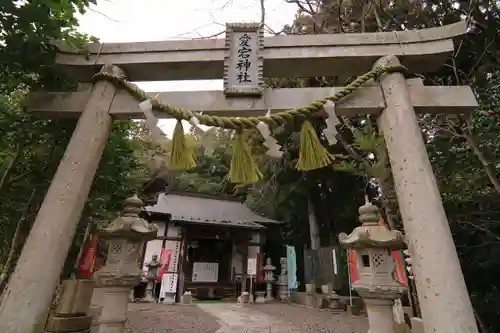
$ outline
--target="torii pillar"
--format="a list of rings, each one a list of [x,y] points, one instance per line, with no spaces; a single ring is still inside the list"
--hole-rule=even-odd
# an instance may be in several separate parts
[[[382,92],[379,86],[366,86],[335,108],[339,116],[352,116],[362,114],[381,114],[378,120],[386,141],[396,186],[396,191],[412,256],[425,325],[428,333],[477,333],[471,306],[439,193],[426,151],[415,113],[466,113],[476,108],[477,103],[470,87],[426,87],[419,83],[413,85],[400,74],[392,73],[381,77]],[[110,115],[130,119],[144,116],[136,100],[125,92],[116,92],[111,83],[101,82],[94,86],[88,103],[87,92],[39,94],[38,106],[30,109],[40,114],[57,112],[60,116],[80,116],[79,122],[43,203],[12,278],[0,311],[0,333],[40,333],[48,308],[103,150],[110,132],[112,121]],[[266,71],[257,71],[256,82],[266,77],[310,77],[320,75],[357,75],[385,54],[396,54],[414,72],[433,72],[454,52],[453,38],[467,33],[466,21],[451,25],[415,31],[309,36],[282,36],[259,39],[254,60],[261,63],[265,54],[267,60]],[[130,73],[129,81],[142,81],[222,78],[221,65],[230,70],[232,39],[225,42],[212,40],[156,42],[140,46],[141,54],[134,44],[107,45],[104,53],[102,44],[90,45],[90,60],[66,49],[58,58],[58,63],[82,82],[88,82],[101,64],[117,62]],[[174,107],[238,117],[263,115],[270,109],[281,111],[303,106],[332,93],[332,87],[324,88],[266,89],[260,99],[250,98],[226,99],[222,91],[164,93],[157,99]],[[395,57],[385,57],[376,64],[399,63]],[[117,68],[106,66],[101,70],[115,72]],[[252,31],[243,25],[246,34]]]
[[[429,333],[478,333],[471,303],[448,222],[434,174],[430,163],[421,131],[408,91],[406,80],[400,72],[381,76],[380,81],[386,103],[386,107],[378,119],[378,123],[386,143],[395,184],[395,188],[405,230],[406,241],[412,256],[412,261],[425,331]],[[394,56],[386,56],[377,61],[374,65],[399,65],[400,61]]]
[[[5,296],[0,308],[0,333],[43,333],[54,292],[59,282],[61,273],[97,169],[112,128],[112,118],[108,111],[115,96],[116,90],[112,83],[105,81],[100,81],[93,86],[90,98],[77,124],[67,148],[41,206],[33,226],[5,292]],[[101,71],[123,76],[120,69],[111,65],[104,65]]]

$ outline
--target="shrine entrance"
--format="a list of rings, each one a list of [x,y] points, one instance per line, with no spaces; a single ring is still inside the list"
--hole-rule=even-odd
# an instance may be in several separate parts
[[[145,208],[141,216],[150,222],[160,226],[160,235],[154,240],[146,244],[143,265],[152,260],[153,256],[168,251],[169,262],[163,269],[165,281],[174,281],[169,285],[163,284],[161,299],[166,291],[170,298],[179,300],[186,291],[191,292],[194,300],[218,300],[223,299],[236,301],[239,291],[249,284],[248,264],[259,261],[267,227],[279,222],[255,214],[240,201],[228,196],[193,193],[182,191],[170,191],[166,193],[160,193],[156,204]]]
[[[185,278],[184,285],[185,290],[190,291],[197,300],[213,300],[230,299],[235,301],[238,295],[236,286],[232,272],[231,254],[234,246],[231,239],[204,239],[194,236],[191,243],[188,246],[185,269],[183,273]]]
[[[170,167],[179,169],[192,167],[195,161],[184,153],[182,120],[190,121],[202,141],[204,135],[198,125],[217,126],[235,130],[233,161],[229,176],[233,182],[255,182],[261,176],[250,156],[243,132],[250,130],[262,136],[268,155],[279,158],[282,153],[270,130],[291,121],[302,119],[301,150],[297,170],[309,170],[328,166],[333,158],[322,145],[307,118],[317,116],[326,118],[326,130],[322,132],[330,145],[336,142],[338,118],[367,114],[375,115],[387,146],[407,243],[413,258],[413,266],[425,329],[429,332],[478,332],[469,298],[444,210],[415,113],[469,113],[478,105],[469,86],[447,87],[425,86],[420,79],[407,79],[403,74],[433,72],[454,52],[453,38],[467,33],[465,21],[451,25],[417,31],[359,34],[279,36],[264,38],[260,24],[229,24],[225,40],[200,40],[121,44],[92,45],[87,58],[62,47],[58,60],[61,68],[82,83],[93,82],[92,89],[73,92],[32,94],[29,111],[44,116],[79,117],[78,124],[44,200],[10,282],[0,312],[0,331],[8,333],[32,333],[45,317],[95,173],[115,118],[145,118],[153,130],[158,118],[177,118],[178,122],[173,138],[174,147],[169,161]],[[222,79],[225,91],[144,93],[129,81]],[[263,78],[310,77],[315,76],[358,77],[346,87],[280,89],[265,88]],[[205,149],[211,150],[210,142],[204,142]]]

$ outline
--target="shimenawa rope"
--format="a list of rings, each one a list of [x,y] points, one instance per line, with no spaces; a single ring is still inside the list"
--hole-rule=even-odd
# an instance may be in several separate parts
[[[326,167],[333,161],[333,157],[322,144],[308,118],[316,112],[322,110],[327,101],[337,102],[351,94],[371,80],[375,80],[384,74],[396,72],[406,72],[406,67],[398,65],[399,66],[380,66],[360,76],[342,89],[327,97],[314,101],[309,105],[265,116],[249,117],[223,117],[197,113],[190,110],[173,107],[159,102],[154,98],[150,98],[147,93],[123,77],[104,72],[96,74],[93,78],[95,82],[102,80],[109,81],[118,88],[126,90],[134,97],[141,102],[149,99],[154,110],[165,113],[178,121],[173,137],[172,149],[169,159],[169,167],[173,170],[185,170],[196,166],[192,151],[186,147],[181,121],[184,120],[188,121],[194,117],[198,119],[198,124],[236,130],[237,134],[233,143],[233,153],[229,175],[229,179],[234,183],[249,183],[258,181],[262,176],[251,156],[248,140],[242,139],[243,131],[256,128],[260,122],[264,122],[271,128],[275,128],[297,118],[306,119],[302,126],[300,136],[300,151],[296,169],[306,171]]]

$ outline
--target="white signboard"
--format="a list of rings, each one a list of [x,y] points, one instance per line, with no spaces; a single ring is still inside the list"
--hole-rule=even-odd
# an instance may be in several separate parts
[[[218,263],[200,262],[193,262],[192,282],[218,282],[218,275],[219,265]]]
[[[247,274],[251,276],[255,276],[257,273],[257,259],[255,258],[248,258]]]
[[[181,241],[173,240],[167,240],[165,245],[165,249],[167,250],[171,250],[171,253],[170,262],[168,266],[168,272],[177,272],[178,270],[178,266],[180,253]]]
[[[178,278],[177,274],[173,273],[167,273],[162,276],[160,295],[165,295],[165,293],[176,293],[177,287],[177,282]]]

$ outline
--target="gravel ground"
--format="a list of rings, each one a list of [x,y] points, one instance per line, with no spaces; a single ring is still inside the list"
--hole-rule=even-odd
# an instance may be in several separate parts
[[[202,310],[196,306],[184,306],[180,305],[172,306],[157,304],[129,304],[128,319],[125,332],[130,333],[215,333],[220,327],[215,318]]]
[[[172,306],[157,304],[129,303],[128,319],[125,333],[215,333],[220,327],[215,317],[205,312],[197,306],[184,306],[180,305]],[[350,316],[347,312],[335,313],[328,310],[322,310],[281,303],[272,303],[270,304],[254,304],[246,306],[282,321],[289,327],[298,328],[301,333],[365,333],[368,329],[367,317]],[[96,333],[96,326],[91,332]]]
[[[300,328],[300,332],[321,333],[365,333],[368,329],[368,322],[366,317],[351,316],[347,312],[335,313],[327,310],[323,310],[304,307],[281,303],[272,303],[268,304],[249,305],[257,310],[280,319],[292,325]]]
[[[196,306],[186,306],[178,305],[172,306],[159,304],[129,303],[128,314],[128,320],[126,324],[125,333],[215,333],[220,327],[215,318],[202,310]],[[97,327],[93,326],[92,333],[97,333]]]

